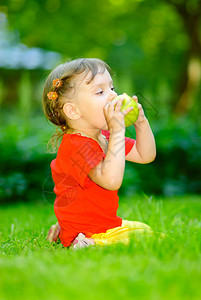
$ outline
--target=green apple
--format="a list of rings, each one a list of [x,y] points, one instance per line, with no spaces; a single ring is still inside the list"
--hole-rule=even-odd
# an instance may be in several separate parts
[[[122,111],[132,106],[133,108],[133,110],[128,113],[124,118],[125,122],[125,126],[128,127],[134,124],[138,118],[139,114],[139,110],[137,104],[134,99],[129,96],[125,93],[122,95],[120,95],[116,96],[113,100],[119,99],[123,96],[124,98],[123,103],[122,101],[121,111]]]

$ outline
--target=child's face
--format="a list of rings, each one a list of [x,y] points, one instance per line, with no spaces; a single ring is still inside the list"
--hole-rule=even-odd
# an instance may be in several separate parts
[[[87,74],[81,82],[82,83],[77,84],[75,96],[78,107],[81,114],[81,117],[85,124],[89,126],[88,128],[93,129],[103,129],[107,130],[107,124],[105,118],[103,109],[106,104],[114,99],[118,95],[114,90],[113,82],[109,73],[106,69],[104,73],[98,73],[92,81],[88,83],[91,74]]]

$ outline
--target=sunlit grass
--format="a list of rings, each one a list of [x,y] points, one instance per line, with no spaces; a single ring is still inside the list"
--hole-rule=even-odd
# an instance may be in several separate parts
[[[201,205],[200,196],[187,196],[168,199],[142,196],[136,196],[129,199],[121,199],[118,214],[125,219],[142,221],[152,226],[155,232],[162,232],[167,234],[167,238],[163,239],[156,237],[142,238],[137,242],[133,239],[129,246],[122,245],[99,247],[91,247],[76,251],[68,250],[60,244],[50,244],[46,239],[47,232],[51,224],[55,223],[56,219],[54,215],[53,208],[48,202],[41,202],[24,204],[22,203],[1,207],[0,214],[0,238],[1,242],[0,253],[0,299],[67,299],[73,297],[77,299],[169,299],[200,299],[200,287],[201,265],[200,244],[201,222],[200,217]]]

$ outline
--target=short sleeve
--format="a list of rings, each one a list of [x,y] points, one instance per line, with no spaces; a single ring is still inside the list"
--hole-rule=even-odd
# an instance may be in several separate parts
[[[130,152],[133,147],[135,143],[135,139],[130,139],[132,138],[125,137],[125,156]],[[106,130],[102,130],[102,133],[106,138],[108,141],[109,139],[110,134],[109,131]]]
[[[125,156],[130,152],[133,147],[135,143],[135,139],[130,139],[132,138],[125,137]]]
[[[60,152],[58,152],[58,157],[59,163],[63,173],[70,175],[84,188],[85,186],[85,180],[90,170],[96,166],[105,156],[105,155],[101,148],[97,142],[90,138],[85,137],[73,134],[68,136],[67,140],[62,141]]]

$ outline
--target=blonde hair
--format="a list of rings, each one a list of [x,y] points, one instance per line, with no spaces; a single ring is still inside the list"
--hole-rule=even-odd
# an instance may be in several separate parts
[[[57,126],[56,133],[54,133],[50,141],[51,147],[54,153],[57,150],[60,138],[66,133],[69,128],[67,122],[67,118],[64,114],[63,110],[63,106],[65,103],[65,96],[69,95],[75,89],[74,80],[76,76],[81,74],[86,73],[86,76],[91,71],[91,77],[88,83],[90,83],[98,73],[102,73],[106,70],[111,74],[111,68],[103,61],[99,59],[95,58],[80,58],[82,59],[77,59],[67,62],[56,67],[48,76],[44,86],[43,93],[43,108],[46,118],[51,122]],[[54,101],[47,96],[50,91],[56,92],[56,98]],[[62,84],[57,87],[53,85],[53,80],[57,80],[55,79],[59,79]],[[59,126],[62,131],[57,131]]]

